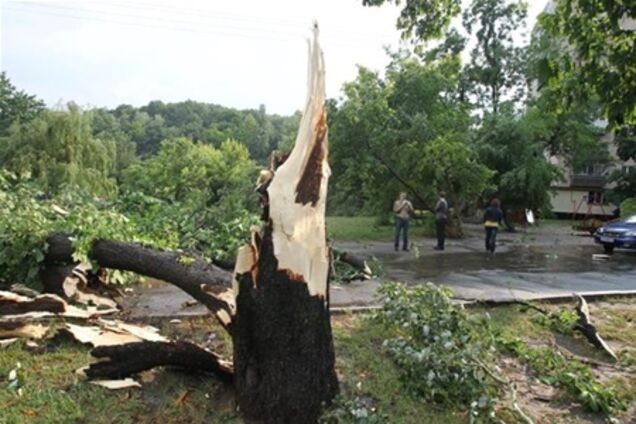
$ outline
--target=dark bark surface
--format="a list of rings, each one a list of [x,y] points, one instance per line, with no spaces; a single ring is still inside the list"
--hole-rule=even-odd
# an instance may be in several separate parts
[[[225,310],[229,312],[227,304],[202,290],[202,286],[211,285],[229,287],[231,279],[231,274],[207,262],[201,258],[175,252],[165,252],[144,247],[136,244],[106,240],[96,240],[88,256],[97,261],[102,267],[129,271],[168,282],[180,288],[212,311]]]
[[[18,315],[33,312],[42,312],[63,313],[66,309],[65,303],[60,299],[44,296],[39,296],[41,297],[30,299],[28,301],[20,302],[13,300],[0,297],[0,315]]]
[[[65,279],[72,275],[75,264],[71,263],[64,264],[60,263],[50,263],[52,264],[47,264],[40,270],[39,275],[42,285],[44,293],[50,293],[58,295],[64,298],[66,297],[64,292],[63,285]]]
[[[145,341],[114,346],[104,346],[95,348],[91,353],[95,358],[109,358],[106,360],[91,364],[85,372],[90,379],[119,379],[159,366],[170,366],[177,367],[194,372],[207,372],[216,374],[219,378],[226,382],[231,382],[233,378],[231,366],[226,365],[222,359],[217,355],[191,343],[181,341],[173,342],[156,342]]]
[[[307,284],[284,270],[277,270],[278,262],[274,255],[270,229],[268,225],[261,242],[256,285],[252,280],[252,273],[246,273],[239,276],[239,293],[237,297],[237,314],[234,319],[233,326],[235,381],[241,411],[248,420],[269,423],[315,423],[320,415],[323,403],[329,404],[337,392],[338,386],[334,365],[334,355],[329,310],[326,299],[310,295]]]
[[[69,264],[74,262],[72,257],[73,251],[72,243],[68,234],[57,233],[50,236],[45,240],[48,245],[48,248],[45,257],[45,264],[60,263]]]

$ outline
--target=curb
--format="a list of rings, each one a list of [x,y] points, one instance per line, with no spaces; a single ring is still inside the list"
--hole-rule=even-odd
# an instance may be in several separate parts
[[[530,298],[477,299],[452,297],[453,301],[463,304],[467,308],[482,306],[503,306],[523,302],[564,303],[562,302],[572,301],[574,293],[570,294],[560,294],[539,296]],[[586,301],[591,302],[602,300],[606,298],[627,298],[636,297],[636,290],[617,290],[613,291],[603,291],[583,292],[577,293],[584,297]],[[382,304],[371,304],[367,305],[345,306],[335,306],[330,308],[331,315],[338,315],[364,313],[377,311],[382,309]]]

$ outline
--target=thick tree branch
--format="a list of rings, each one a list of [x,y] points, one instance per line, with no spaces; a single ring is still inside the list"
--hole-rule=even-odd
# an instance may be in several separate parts
[[[408,189],[414,197],[418,199],[423,205],[428,205],[428,201],[419,195],[419,191],[414,188],[404,179],[385,161],[383,157],[375,152],[372,147],[369,140],[365,139],[368,150],[374,158],[386,167],[386,168],[393,176],[396,179]]]
[[[182,368],[189,371],[214,373],[225,382],[233,382],[233,365],[219,356],[192,343],[180,341],[174,342],[156,342],[144,341],[113,346],[103,346],[94,349],[91,353],[95,358],[109,358],[90,365],[85,371],[86,375],[91,379],[117,379],[127,377],[134,374],[160,366],[172,366]]]
[[[226,302],[204,291],[203,288],[209,285],[229,287],[231,283],[231,274],[207,262],[202,258],[175,252],[165,252],[144,247],[136,244],[107,240],[96,240],[93,244],[88,256],[98,262],[100,266],[107,268],[130,271],[146,276],[156,278],[172,284],[182,289],[213,312],[223,310],[231,315],[232,311]]]

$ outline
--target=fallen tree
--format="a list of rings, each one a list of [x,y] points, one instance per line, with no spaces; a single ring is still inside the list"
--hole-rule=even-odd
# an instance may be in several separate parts
[[[268,177],[259,182],[258,192],[263,206],[262,227],[253,229],[250,243],[240,248],[233,274],[199,257],[184,253],[159,251],[136,244],[109,240],[96,240],[87,255],[102,268],[130,271],[163,280],[180,288],[211,310],[233,338],[233,364],[221,363],[216,355],[184,342],[143,342],[96,348],[92,355],[109,360],[91,365],[86,373],[91,377],[123,377],[155,366],[169,365],[215,373],[233,379],[240,411],[247,420],[270,423],[310,423],[318,420],[323,406],[331,402],[338,390],[329,308],[330,252],[326,242],[325,207],[330,170],[327,162],[328,142],[325,109],[324,63],[315,28],[309,55],[308,95],[295,146],[289,156],[278,161],[262,174]],[[58,270],[58,280],[69,273],[69,265],[74,265],[72,246],[66,235],[51,236],[43,272]],[[359,266],[368,267],[353,260]]]

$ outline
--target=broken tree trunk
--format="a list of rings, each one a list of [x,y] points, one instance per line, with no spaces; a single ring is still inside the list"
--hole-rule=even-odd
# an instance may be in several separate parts
[[[338,390],[329,308],[329,249],[326,242],[325,209],[329,174],[323,55],[318,44],[316,27],[309,55],[308,95],[303,116],[293,151],[258,190],[263,203],[262,228],[253,229],[251,243],[240,248],[233,275],[199,258],[176,252],[162,252],[134,244],[107,240],[97,240],[88,255],[102,267],[130,271],[163,280],[179,287],[214,312],[233,338],[234,378],[240,411],[248,422],[283,423],[313,423],[318,421],[323,406],[331,402]],[[126,344],[96,351],[96,355],[110,358],[108,365],[92,365],[92,376],[122,377],[158,365],[183,365],[194,354],[193,369],[214,368],[220,361],[211,360],[208,366],[202,353],[184,345]],[[68,243],[52,249],[56,263],[69,261]],[[231,281],[234,290],[226,289]],[[63,238],[56,243],[67,243]]]
[[[266,193],[269,216],[265,213],[262,230],[254,232],[252,243],[240,248],[235,271],[236,314],[233,319],[234,365],[239,407],[247,420],[272,423],[309,423],[318,421],[323,404],[329,404],[337,392],[333,345],[329,311],[328,287],[329,253],[326,241],[324,214],[330,170],[327,163],[327,129],[324,105],[324,64],[316,33],[310,49],[309,92],[296,143],[289,157],[276,171]]]

